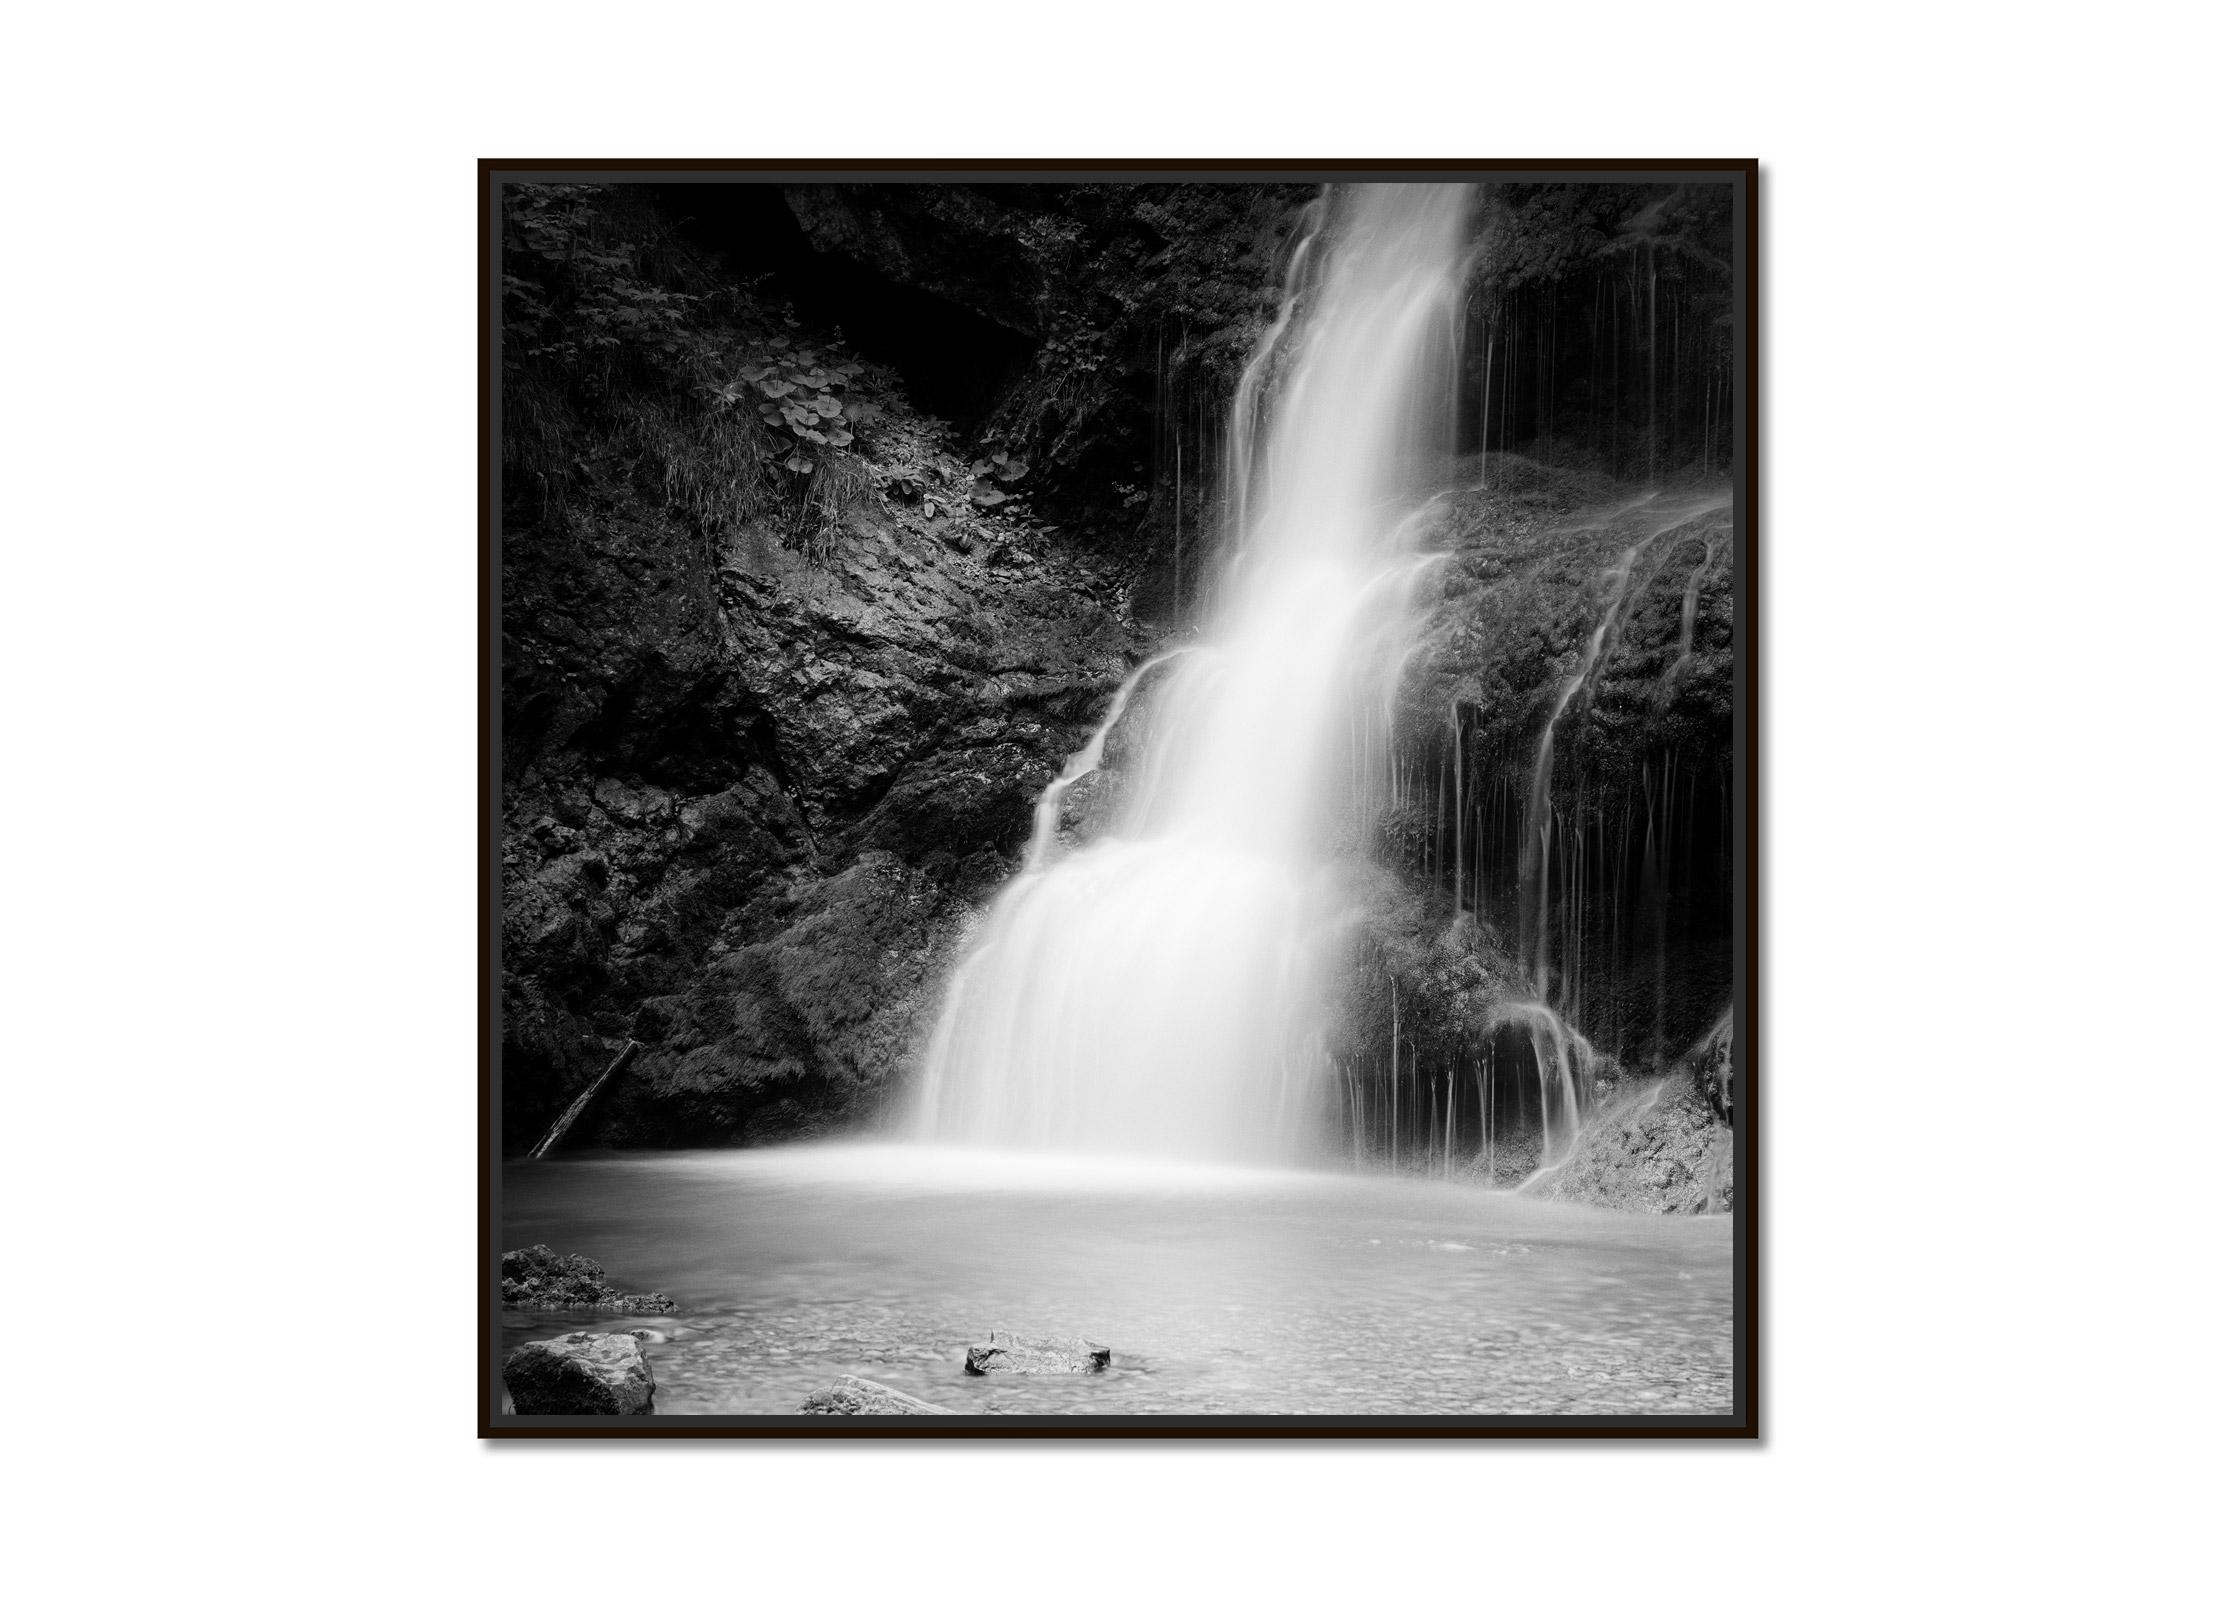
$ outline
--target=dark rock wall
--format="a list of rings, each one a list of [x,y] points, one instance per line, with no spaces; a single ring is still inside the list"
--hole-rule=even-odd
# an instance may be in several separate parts
[[[1674,1063],[1728,1005],[1732,978],[1733,525],[1724,480],[1695,480],[1653,491],[1508,455],[1464,462],[1439,541],[1445,548],[1423,640],[1401,684],[1388,803],[1368,824],[1366,914],[1333,1051],[1341,1069],[1366,1082],[1390,1077],[1395,1013],[1402,1059],[1400,1145],[1419,1156],[1442,1141],[1450,1073],[1459,1129],[1490,1127],[1536,1133],[1540,1116],[1535,1062],[1520,1029],[1488,1025],[1498,1007],[1535,995],[1519,870],[1539,742],[1566,679],[1586,664],[1594,630],[1610,619],[1601,652],[1558,723],[1550,807],[1557,832],[1549,894],[1550,1001],[1575,1023],[1601,1059],[1602,1086]],[[1627,548],[1639,545],[1623,590],[1608,574]]]
[[[675,489],[690,432],[644,419],[697,412],[625,371],[547,372],[531,358],[514,377],[529,437],[513,449],[504,542],[504,1104],[507,1147],[524,1149],[633,1033],[646,1047],[574,1136],[580,1143],[657,1144],[752,1140],[865,1115],[909,1060],[959,927],[1016,862],[1039,790],[1091,725],[1145,641],[1124,605],[1128,574],[1094,551],[1070,548],[1016,505],[981,507],[966,492],[973,470],[891,394],[891,426],[855,451],[893,476],[853,499],[811,540],[781,471],[748,449],[748,464],[770,483],[703,515]],[[727,317],[764,337],[768,308],[707,293],[689,309],[687,333],[704,343],[728,336]]]
[[[1470,282],[1470,310],[1461,332],[1463,439],[1476,448],[1523,454],[1545,465],[1575,466],[1633,482],[1720,469],[1731,459],[1735,209],[1729,185],[1543,183],[1492,186],[1482,209]]]
[[[983,318],[990,327],[1032,340],[1033,353],[1000,399],[972,418],[988,440],[1032,462],[1025,485],[1074,540],[1115,556],[1135,573],[1129,603],[1139,615],[1169,623],[1197,580],[1203,536],[1218,520],[1223,429],[1238,373],[1279,297],[1277,273],[1316,187],[1279,184],[1000,184],[972,186],[862,185],[789,187],[786,202],[819,260],[848,262]]]
[[[815,561],[751,525],[713,551],[619,505],[570,519],[570,537],[519,562],[508,594],[510,689],[523,709],[507,786],[508,1142],[527,1142],[633,1025],[648,1047],[588,1129],[593,1138],[633,1143],[756,1136],[856,1112],[902,1060],[958,916],[1004,874],[1024,839],[1034,797],[1098,713],[1139,645],[1077,562],[1021,533],[962,552],[924,519],[875,505],[854,515],[828,558]]]

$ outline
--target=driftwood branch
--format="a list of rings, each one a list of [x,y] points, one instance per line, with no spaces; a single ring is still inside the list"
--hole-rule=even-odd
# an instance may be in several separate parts
[[[548,1132],[529,1154],[532,1160],[542,1160],[558,1146],[584,1111],[639,1050],[639,1042],[631,1038],[623,1047],[597,1079],[573,1101],[554,1123]]]

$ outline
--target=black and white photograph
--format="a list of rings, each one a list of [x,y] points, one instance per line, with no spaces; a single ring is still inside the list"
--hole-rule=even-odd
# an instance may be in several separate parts
[[[1751,1433],[1752,1194],[1751,329],[1752,163],[1533,170],[794,172],[486,169],[488,463],[485,1429],[1202,1429]]]

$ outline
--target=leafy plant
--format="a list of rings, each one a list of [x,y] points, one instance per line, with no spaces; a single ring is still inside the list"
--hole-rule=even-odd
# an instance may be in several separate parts
[[[818,457],[803,446],[844,449],[856,444],[858,430],[878,424],[886,410],[869,392],[874,370],[834,346],[820,345],[780,333],[761,345],[730,378],[709,388],[709,399],[719,410],[750,403],[763,423],[790,435],[797,443],[782,464],[793,472],[805,474],[814,471]]]
[[[966,493],[972,502],[986,509],[1000,505],[1012,497],[997,484],[1014,482],[1026,472],[1028,463],[1022,458],[998,451],[971,463],[969,470],[972,480]]]
[[[683,289],[684,257],[678,242],[649,208],[630,204],[598,185],[507,185],[503,191],[505,332],[509,355],[517,364],[538,359],[581,371],[599,369],[611,378],[615,364],[635,361],[678,369],[699,366],[714,354],[714,343],[694,325],[706,296]]]

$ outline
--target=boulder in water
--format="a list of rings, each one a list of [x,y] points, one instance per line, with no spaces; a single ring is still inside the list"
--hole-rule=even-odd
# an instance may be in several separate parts
[[[504,1253],[501,1266],[503,1304],[509,1308],[528,1310],[592,1310],[641,1315],[668,1315],[677,1310],[673,1301],[664,1294],[623,1294],[607,1288],[605,1269],[597,1262],[578,1254],[562,1256],[542,1244]]]
[[[846,1375],[813,1391],[799,1409],[802,1414],[827,1415],[953,1415],[952,1410],[916,1398],[884,1385],[852,1375]]]
[[[1051,1339],[1019,1335],[999,1330],[991,1332],[989,1342],[968,1347],[964,1369],[970,1374],[1023,1373],[1042,1374],[1089,1373],[1105,1369],[1110,1363],[1110,1348],[1081,1339]]]
[[[646,1415],[654,1413],[654,1383],[639,1340],[631,1335],[578,1332],[521,1346],[507,1359],[503,1376],[518,1415]]]

